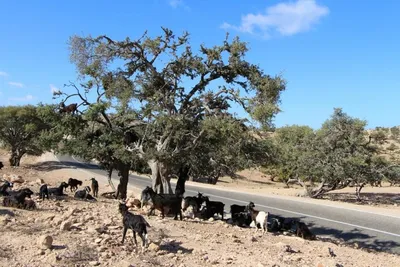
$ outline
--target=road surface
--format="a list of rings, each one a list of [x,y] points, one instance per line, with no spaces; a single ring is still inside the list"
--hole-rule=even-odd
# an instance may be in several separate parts
[[[199,191],[210,197],[213,200],[225,202],[225,211],[229,213],[230,205],[235,204],[248,204],[249,201],[253,201],[257,209],[267,211],[280,216],[299,218],[308,224],[313,233],[320,237],[330,239],[339,239],[350,243],[357,242],[359,246],[393,253],[400,254],[400,217],[379,214],[347,208],[330,206],[316,203],[309,203],[266,195],[264,196],[253,195],[248,193],[225,191],[218,189],[208,188],[190,185],[186,185],[186,191],[185,195],[195,195]],[[68,156],[57,155],[58,160],[63,164],[76,167],[100,175],[106,175],[106,172],[100,169],[96,165],[81,162],[72,157]],[[133,175],[130,175],[129,184],[139,188],[143,188],[151,184],[150,179]],[[119,179],[115,171],[112,178]]]

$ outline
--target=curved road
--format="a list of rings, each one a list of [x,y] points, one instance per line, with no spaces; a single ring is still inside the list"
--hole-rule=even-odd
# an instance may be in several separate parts
[[[359,246],[393,253],[400,254],[400,217],[386,215],[346,208],[330,206],[322,204],[305,202],[265,195],[265,196],[254,195],[246,193],[226,191],[219,189],[207,188],[199,186],[190,185],[186,185],[186,193],[189,195],[194,195],[199,191],[209,196],[214,200],[225,202],[225,209],[228,213],[230,205],[235,204],[248,204],[249,201],[253,201],[258,209],[268,211],[279,216],[301,218],[318,237],[330,239],[340,239],[350,243],[357,242]],[[97,165],[81,162],[72,157],[57,155],[58,160],[64,165],[73,166],[80,169],[84,169],[98,175],[106,175],[105,171],[99,169]],[[133,175],[130,176],[129,184],[139,188],[143,188],[151,184],[150,179]],[[118,179],[118,176],[113,174],[113,178]],[[172,184],[176,183],[172,180]]]

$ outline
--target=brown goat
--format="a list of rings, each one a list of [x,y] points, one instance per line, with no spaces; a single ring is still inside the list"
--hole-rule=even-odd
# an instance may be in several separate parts
[[[60,105],[60,113],[70,113],[75,114],[73,113],[77,112],[77,103],[73,103],[66,106],[65,105],[63,101]]]

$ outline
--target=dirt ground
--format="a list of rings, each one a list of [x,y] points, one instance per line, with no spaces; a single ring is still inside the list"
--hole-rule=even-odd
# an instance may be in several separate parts
[[[145,217],[151,226],[149,230],[150,246],[144,251],[136,250],[130,239],[133,233],[129,231],[124,245],[119,244],[122,238],[122,218],[118,211],[118,201],[100,197],[97,202],[90,202],[74,200],[68,188],[67,192],[69,196],[62,200],[39,201],[37,197],[33,197],[37,203],[38,210],[30,211],[0,207],[0,266],[113,266],[117,267],[140,266],[296,266],[314,266],[318,267],[337,266],[400,266],[400,256],[363,250],[323,241],[307,241],[291,236],[256,233],[254,229],[243,229],[218,220],[212,221],[191,220],[175,221],[170,217],[161,220],[158,216]],[[88,180],[92,175],[88,172],[66,167],[55,161],[50,153],[37,158],[25,157],[20,168],[12,168],[7,166],[6,153],[1,153],[0,159],[6,166],[0,172],[0,178],[12,174],[19,175],[26,181],[17,187],[28,187],[37,193],[40,184],[38,179],[55,186],[71,177],[83,180],[85,185],[89,184]],[[47,235],[53,238],[52,248],[45,248],[39,242],[40,238]],[[100,180],[100,193],[110,191],[104,180]],[[334,251],[337,257],[330,257],[328,247]],[[130,194],[137,195],[138,190],[130,187]],[[136,214],[143,211],[131,210]]]

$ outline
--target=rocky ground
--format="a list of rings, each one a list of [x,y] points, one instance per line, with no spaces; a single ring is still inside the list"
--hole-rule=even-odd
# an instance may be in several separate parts
[[[39,210],[30,211],[0,207],[0,266],[173,266],[322,266],[400,266],[400,257],[395,255],[372,252],[322,241],[307,241],[291,236],[256,233],[254,229],[242,229],[218,220],[210,221],[193,220],[175,221],[170,217],[161,220],[158,216],[145,217],[151,226],[149,233],[150,246],[143,252],[135,248],[131,240],[132,232],[129,231],[124,245],[119,244],[122,238],[122,227],[121,216],[118,212],[118,201],[103,198],[99,198],[96,203],[74,200],[68,191],[69,196],[61,200],[40,201],[35,197]],[[85,185],[90,184],[87,180],[91,177],[89,173],[75,169],[43,163],[48,158],[43,157],[36,159],[25,159],[23,167],[17,168],[6,167],[0,171],[0,177],[7,178],[21,176],[24,181],[21,185],[16,182],[16,187],[28,187],[37,192],[42,178],[47,184],[55,185],[72,177],[83,180]],[[100,192],[110,191],[107,186],[101,185]],[[333,250],[337,257],[330,257],[329,248]],[[133,213],[144,213],[133,209]],[[130,194],[138,194],[134,189]]]

